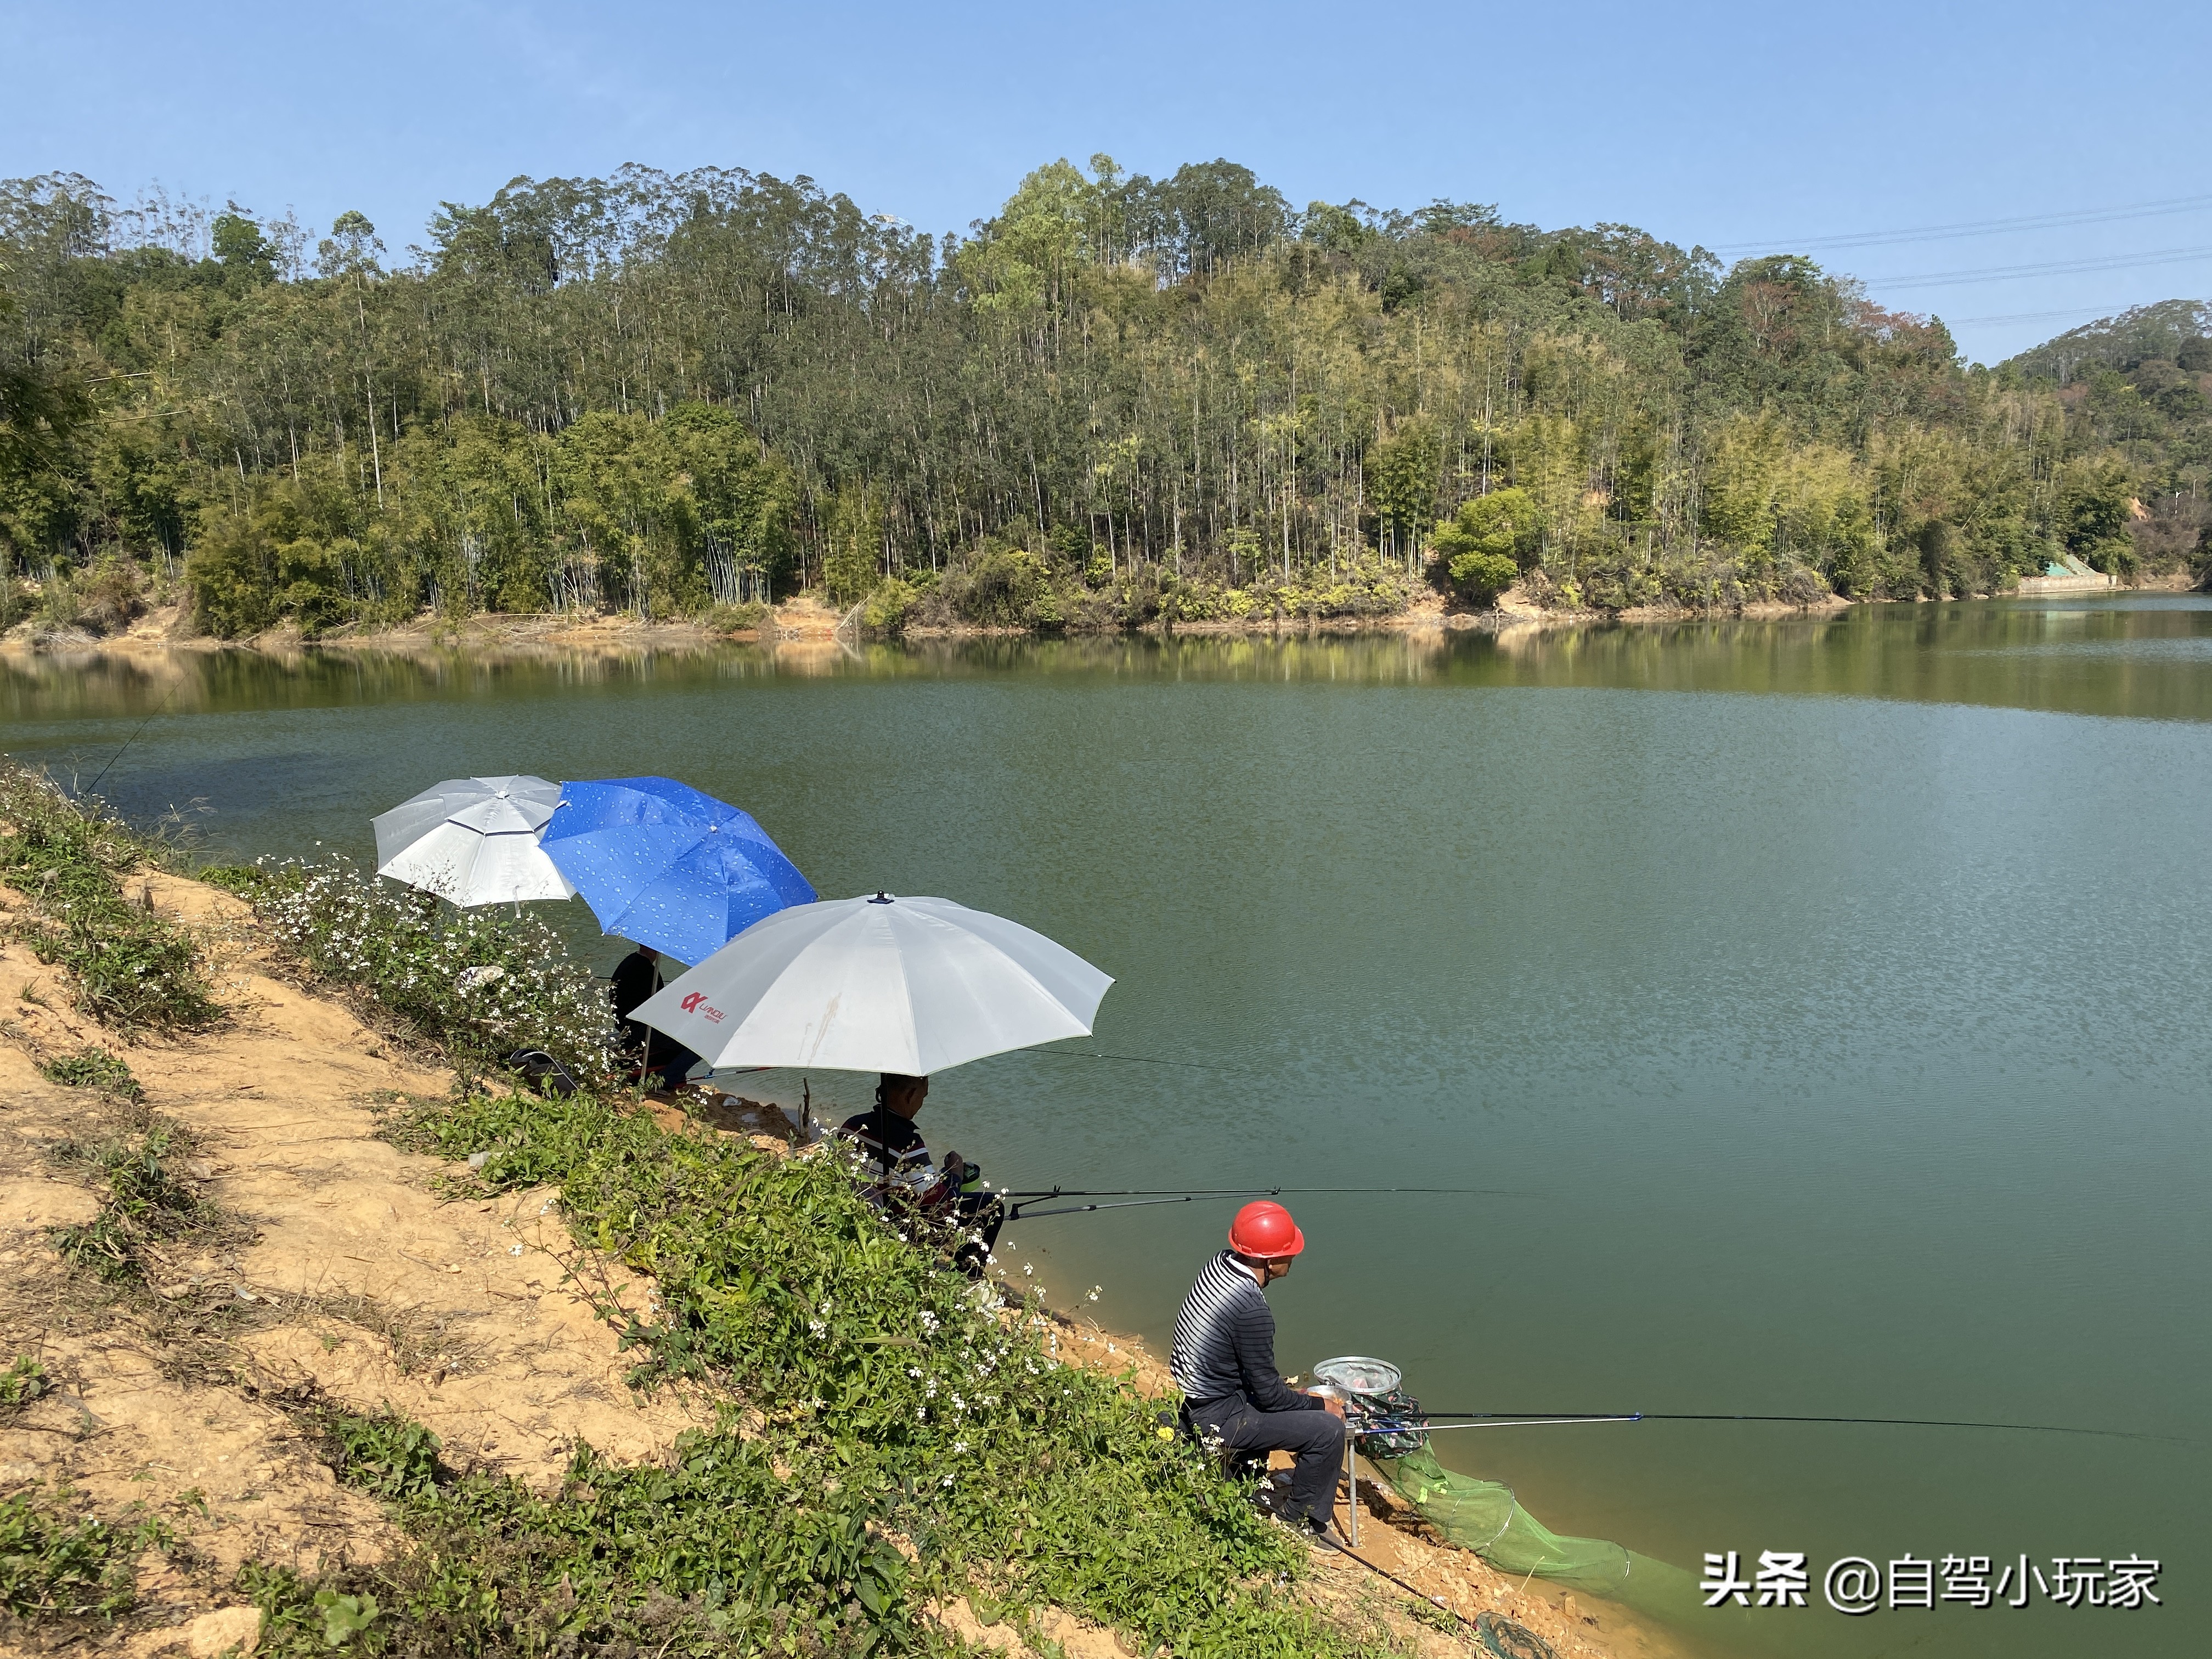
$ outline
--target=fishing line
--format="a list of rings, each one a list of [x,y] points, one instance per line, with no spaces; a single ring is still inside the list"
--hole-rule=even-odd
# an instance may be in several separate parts
[[[160,704],[135,729],[82,793],[88,795],[97,789],[100,783],[148,726],[164,711],[181,685],[183,678],[180,675],[173,683]]]
[[[1135,1056],[1097,1051],[1041,1048],[1032,1051],[1042,1055],[1084,1058],[1208,1071],[1224,1074],[1267,1079],[1267,1074],[1245,1069],[1205,1063],[1147,1056]]]
[[[1179,1204],[1200,1201],[1200,1194],[1174,1197],[1120,1201],[1103,1204],[1093,1203],[1025,1213],[1025,1205],[1018,1202],[1011,1207],[1005,1219],[1008,1222],[1127,1207],[1147,1207],[1159,1205]]]
[[[1437,1427],[1509,1425],[1504,1419],[1553,1424],[1629,1421],[1720,1422],[1756,1422],[1892,1426],[1926,1426],[2028,1432],[2043,1432],[2163,1442],[2168,1443],[2195,1443],[2175,1437],[2134,1431],[2110,1431],[2066,1426],[1972,1420],[1869,1419],[1860,1417],[1720,1413],[1586,1413],[1527,1412],[1501,1413],[1430,1412],[1407,1413],[1404,1419],[1410,1427],[1431,1419],[1454,1419],[1462,1422],[1437,1424]]]

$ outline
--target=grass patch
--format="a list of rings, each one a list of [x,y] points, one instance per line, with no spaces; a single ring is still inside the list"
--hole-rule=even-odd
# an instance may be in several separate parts
[[[265,1613],[263,1652],[303,1655],[337,1647],[374,1653],[390,1643],[410,1653],[756,1652],[853,1656],[942,1648],[913,1624],[909,1565],[881,1529],[885,1495],[817,1467],[783,1465],[767,1446],[727,1430],[686,1435],[666,1466],[623,1468],[580,1448],[556,1492],[541,1495],[504,1476],[457,1473],[441,1463],[437,1437],[406,1419],[310,1409],[305,1416],[341,1480],[383,1498],[417,1542],[414,1551],[377,1566],[308,1579],[282,1571],[248,1569],[240,1585]]]
[[[805,1639],[817,1651],[865,1651],[859,1643],[898,1643],[918,1597],[976,1593],[1012,1615],[1056,1605],[1185,1655],[1329,1655],[1364,1645],[1280,1583],[1302,1569],[1305,1551],[1187,1447],[1159,1441],[1151,1406],[1106,1377],[1053,1363],[1034,1307],[1006,1316],[979,1310],[969,1283],[903,1240],[863,1202],[834,1158],[778,1158],[729,1138],[663,1131],[646,1112],[582,1096],[556,1101],[513,1093],[418,1107],[391,1128],[401,1143],[450,1156],[489,1152],[475,1179],[493,1190],[560,1183],[568,1223],[580,1241],[653,1274],[658,1296],[650,1313],[620,1318],[641,1386],[677,1376],[696,1380],[759,1413],[765,1432],[749,1443],[727,1431],[687,1438],[671,1468],[617,1472],[583,1452],[562,1498],[540,1501],[411,1465],[406,1523],[447,1560],[499,1577],[501,1603],[518,1622],[466,1639],[530,1650],[567,1632],[586,1641]],[[855,1578],[862,1540],[888,1528],[914,1541],[927,1567],[881,1578],[869,1594],[906,1612],[875,1622]],[[639,1542],[600,1545],[599,1589],[586,1593],[578,1562],[547,1542],[584,1523],[564,1509],[587,1490],[602,1539]],[[808,1542],[787,1562],[784,1531],[705,1542],[741,1504],[785,1515]],[[637,1629],[642,1584],[686,1601],[677,1624]],[[411,1620],[426,1588],[386,1580],[375,1591],[398,1617]],[[520,1610],[563,1581],[579,1598],[576,1607]],[[745,1622],[764,1609],[782,1609],[781,1635]]]
[[[143,863],[160,860],[166,849],[112,818],[97,800],[72,800],[52,778],[9,763],[0,764],[0,877],[25,894],[32,908],[19,933],[42,961],[67,969],[78,1009],[118,1032],[205,1030],[222,1016],[186,930],[125,896],[121,878]]]
[[[764,1443],[725,1431],[687,1433],[665,1466],[617,1466],[580,1448],[556,1492],[542,1496],[507,1477],[451,1472],[440,1462],[436,1437],[401,1418],[316,1413],[326,1454],[345,1483],[383,1498],[418,1543],[413,1553],[380,1566],[309,1581],[285,1573],[254,1572],[246,1588],[268,1617],[263,1650],[305,1655],[329,1640],[330,1611],[365,1622],[335,1644],[375,1650],[391,1638],[416,1653],[757,1652],[850,1656],[949,1649],[914,1620],[917,1575],[884,1530],[896,1492],[810,1461],[792,1466]]]
[[[118,1101],[136,1102],[143,1098],[143,1089],[126,1062],[99,1046],[88,1046],[76,1053],[40,1061],[39,1071],[46,1079],[62,1086],[90,1089]]]
[[[52,1230],[51,1235],[61,1255],[112,1284],[143,1279],[143,1251],[149,1243],[177,1237],[205,1227],[216,1220],[216,1211],[172,1172],[182,1131],[167,1119],[153,1118],[143,1132],[93,1143],[64,1141],[52,1153],[57,1166],[77,1168],[89,1174],[100,1187],[100,1212],[90,1223]]]
[[[24,1491],[0,1501],[0,1610],[31,1624],[50,1620],[108,1620],[130,1607],[133,1595],[131,1562],[141,1547],[165,1539],[167,1530],[156,1521],[118,1528],[92,1516],[73,1516],[64,1505],[66,1492],[52,1497]]]

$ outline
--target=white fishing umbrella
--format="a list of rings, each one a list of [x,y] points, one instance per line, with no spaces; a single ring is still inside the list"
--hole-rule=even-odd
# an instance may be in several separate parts
[[[797,1066],[927,1075],[986,1055],[1090,1033],[1096,1010],[1112,979],[1066,948],[1020,924],[937,898],[879,895],[789,907],[757,921],[641,1005],[632,1015],[720,1066]]]
[[[377,838],[378,873],[439,895],[460,906],[574,897],[577,891],[539,846],[538,835],[561,799],[559,786],[539,777],[520,775],[447,779],[373,819]]]

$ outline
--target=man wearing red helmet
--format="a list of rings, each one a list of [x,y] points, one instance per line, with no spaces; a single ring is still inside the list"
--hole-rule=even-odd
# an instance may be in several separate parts
[[[1263,1292],[1266,1285],[1286,1274],[1305,1241],[1289,1212],[1278,1204],[1263,1200],[1243,1206],[1231,1224],[1228,1248],[1203,1268],[1176,1319],[1170,1369],[1183,1393],[1193,1424],[1204,1443],[1264,1466],[1265,1453],[1280,1449],[1295,1454],[1295,1468],[1279,1512],[1326,1547],[1342,1547],[1331,1523],[1337,1472],[1341,1463],[1346,1434],[1340,1404],[1289,1389],[1274,1365],[1274,1320]]]

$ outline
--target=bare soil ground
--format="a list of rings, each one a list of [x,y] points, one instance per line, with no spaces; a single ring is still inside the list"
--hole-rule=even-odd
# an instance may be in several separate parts
[[[145,1658],[173,1649],[205,1659],[252,1639],[258,1626],[232,1583],[249,1559],[298,1569],[379,1559],[401,1541],[373,1500],[337,1486],[293,1410],[318,1397],[362,1412],[390,1407],[436,1431],[451,1462],[551,1485],[580,1438],[623,1462],[660,1457],[684,1428],[712,1421],[714,1402],[694,1393],[634,1394],[602,1303],[637,1306],[651,1286],[569,1238],[550,1188],[486,1202],[443,1191],[447,1166],[376,1138],[382,1111],[449,1091],[451,1076],[400,1051],[343,1006],[280,981],[260,954],[246,907],[206,885],[156,874],[132,878],[132,894],[195,927],[231,1015],[212,1035],[125,1047],[72,1010],[64,977],[14,942],[0,944],[0,1358],[27,1353],[45,1365],[53,1391],[0,1419],[0,1498],[31,1486],[72,1492],[110,1518],[133,1504],[169,1524],[180,1546],[141,1558],[139,1607],[107,1630],[0,1633],[0,1653],[58,1646]],[[1607,1608],[1563,1601],[1425,1535],[1410,1515],[1363,1481],[1362,1555],[1465,1619],[1495,1610],[1539,1632],[1562,1655],[1662,1655],[1669,1650]],[[216,1215],[186,1236],[147,1246],[144,1283],[110,1284],[62,1260],[47,1230],[92,1221],[98,1204],[79,1148],[143,1130],[152,1115],[182,1127],[174,1162]],[[1320,1558],[1314,1593],[1403,1650],[1463,1655],[1469,1632],[1413,1620],[1414,1601],[1351,1560]],[[957,1603],[934,1610],[941,1623],[984,1648],[1105,1658],[1124,1651],[1113,1636],[1056,1613],[1019,1632]],[[1166,1369],[1140,1342],[1066,1319],[1054,1337],[1062,1360],[1114,1370],[1148,1396],[1168,1391]],[[139,1103],[48,1082],[37,1063],[95,1043],[123,1056],[145,1091]],[[690,1110],[692,1123],[781,1148],[791,1128],[775,1109],[726,1098]],[[0,887],[0,938],[19,896]],[[688,1113],[669,1103],[656,1112],[672,1126]]]

